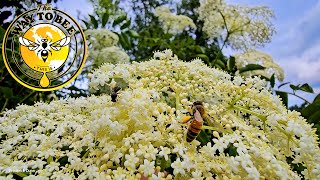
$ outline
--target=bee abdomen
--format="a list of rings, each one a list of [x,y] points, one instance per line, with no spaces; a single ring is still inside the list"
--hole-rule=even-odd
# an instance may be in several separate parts
[[[187,142],[190,142],[194,140],[198,135],[201,131],[202,124],[203,123],[195,120],[191,123],[191,124],[188,129],[187,136]]]

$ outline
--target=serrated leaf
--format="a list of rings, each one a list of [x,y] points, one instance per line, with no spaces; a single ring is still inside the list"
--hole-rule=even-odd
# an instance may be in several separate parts
[[[13,92],[11,88],[7,87],[0,87],[0,92],[3,93],[5,98],[9,99],[13,96]]]
[[[306,83],[304,84],[298,88],[300,89],[298,90],[306,91],[304,92],[314,93],[313,88],[309,85]]]
[[[275,91],[275,92],[279,97],[280,95],[280,97],[282,100],[283,104],[287,107],[288,107],[288,93],[280,91]]]
[[[125,15],[121,15],[123,16],[120,16],[116,19],[114,20],[113,25],[114,26],[120,23],[125,20],[126,20],[127,16]]]
[[[128,34],[132,37],[137,38],[140,36],[136,31],[132,30],[128,30]]]
[[[272,88],[274,88],[275,82],[275,74],[273,74],[270,79],[270,84]]]
[[[227,62],[227,66],[229,71],[230,71],[234,70],[235,66],[235,57],[231,56],[230,57]]]
[[[287,83],[283,83],[278,86],[278,89],[283,86],[290,83],[291,82],[285,82]]]
[[[94,16],[90,15],[89,14],[91,22],[92,23],[94,28],[98,28],[98,22],[95,18]]]
[[[130,26],[131,22],[129,19],[127,22],[123,24],[120,28],[122,30]]]
[[[108,22],[109,16],[108,12],[105,12],[102,18],[102,26],[104,27],[107,23]]]
[[[242,73],[247,71],[260,70],[261,70],[266,68],[258,64],[249,64],[244,67],[239,69],[239,73]]]

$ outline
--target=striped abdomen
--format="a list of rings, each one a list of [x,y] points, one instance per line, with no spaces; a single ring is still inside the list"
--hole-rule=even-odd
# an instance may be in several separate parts
[[[187,142],[192,142],[198,135],[201,131],[201,130],[203,124],[203,120],[199,112],[199,111],[196,110],[195,114],[194,112],[194,118],[189,127],[187,133]]]

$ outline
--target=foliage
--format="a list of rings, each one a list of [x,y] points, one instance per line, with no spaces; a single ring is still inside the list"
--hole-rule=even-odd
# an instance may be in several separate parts
[[[232,81],[230,74],[217,69],[210,68],[198,59],[190,62],[183,62],[169,50],[162,52],[156,52],[150,61],[128,64],[105,64],[91,74],[91,87],[96,89],[107,86],[111,88],[117,85],[116,80],[120,78],[127,83],[128,87],[120,91],[116,102],[111,102],[111,97],[107,95],[65,100],[53,101],[49,104],[39,103],[33,106],[19,105],[16,110],[6,111],[0,121],[4,125],[0,127],[1,136],[0,151],[2,174],[11,177],[24,177],[29,180],[37,177],[64,179],[78,178],[83,179],[138,179],[149,177],[156,179],[164,177],[168,179],[201,179],[205,178],[234,179],[270,179],[320,179],[320,150],[317,143],[317,138],[313,129],[297,112],[288,111],[282,104],[280,99],[272,95],[265,86],[266,82],[257,77],[244,79],[236,75]],[[185,116],[191,103],[196,100],[203,100],[206,111],[212,118],[205,118],[208,130],[203,130],[197,139],[187,144],[186,137],[187,127],[178,121]],[[10,173],[10,169],[29,171],[20,173]],[[302,171],[297,171],[295,166],[301,167]]]

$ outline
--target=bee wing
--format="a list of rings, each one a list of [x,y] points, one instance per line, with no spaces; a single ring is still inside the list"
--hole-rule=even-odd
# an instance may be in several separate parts
[[[23,37],[19,37],[19,41],[21,45],[28,47],[29,50],[32,51],[36,50],[40,45],[39,44],[27,39]]]
[[[194,119],[199,122],[203,122],[203,119],[199,111],[197,110],[195,110],[194,115]]]
[[[62,39],[52,43],[50,46],[53,50],[58,51],[62,48],[60,47],[66,46],[70,43],[71,39],[69,36],[64,37],[66,38],[62,38]]]
[[[210,122],[211,125],[214,130],[224,133],[228,132],[227,131],[223,126],[223,125],[218,122],[214,120],[214,118],[207,114],[205,117],[204,117],[207,122]]]

